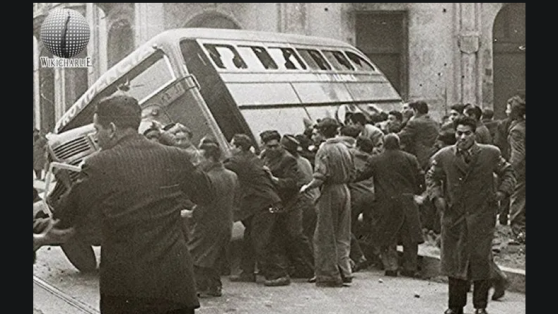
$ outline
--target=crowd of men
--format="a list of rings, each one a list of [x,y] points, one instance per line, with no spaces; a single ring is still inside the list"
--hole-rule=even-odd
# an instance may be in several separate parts
[[[264,286],[288,286],[292,278],[305,278],[319,287],[342,287],[351,283],[355,272],[373,265],[384,270],[386,276],[418,276],[418,245],[424,241],[424,229],[440,237],[442,272],[449,277],[448,314],[462,313],[470,283],[474,286],[473,303],[477,314],[486,313],[489,288],[494,287],[493,300],[504,296],[507,281],[492,259],[492,245],[497,217],[502,224],[510,224],[517,241],[525,243],[525,96],[514,96],[509,100],[506,120],[492,121],[492,112],[472,105],[453,105],[446,121],[438,122],[430,118],[428,104],[422,101],[412,102],[399,111],[368,116],[361,112],[348,113],[342,123],[330,118],[321,119],[299,134],[280,134],[276,129],[259,133],[259,144],[246,134],[235,134],[230,141],[231,157],[224,159],[219,143],[208,135],[196,146],[192,141],[192,130],[181,124],[162,126],[154,124],[142,134],[138,133],[141,111],[135,99],[122,94],[99,101],[94,118],[100,152],[86,160],[82,168],[82,179],[75,184],[56,210],[57,228],[43,229],[43,238],[51,231],[73,227],[78,231],[85,213],[95,213],[102,226],[100,289],[102,313],[192,313],[199,306],[198,297],[217,297],[222,295],[221,276],[234,221],[240,221],[244,227],[239,274],[230,276],[232,282],[257,282],[257,276],[262,276]],[[402,266],[398,264],[398,244],[403,246]]]

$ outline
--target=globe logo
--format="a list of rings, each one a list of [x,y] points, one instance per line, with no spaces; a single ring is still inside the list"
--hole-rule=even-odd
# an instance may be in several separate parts
[[[54,55],[63,58],[70,58],[78,54],[86,48],[90,38],[90,28],[85,18],[77,11],[70,9],[55,9],[50,12],[43,22],[40,33],[41,40],[47,49]]]

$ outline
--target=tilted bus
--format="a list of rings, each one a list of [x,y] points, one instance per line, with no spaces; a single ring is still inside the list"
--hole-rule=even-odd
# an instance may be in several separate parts
[[[284,134],[298,134],[304,131],[303,119],[314,121],[326,117],[332,117],[342,121],[346,111],[360,111],[368,114],[380,110],[400,109],[403,100],[382,72],[359,50],[347,43],[333,39],[291,34],[219,29],[185,28],[164,31],[142,45],[103,74],[69,109],[57,122],[54,132],[48,136],[50,160],[77,166],[88,156],[98,150],[95,140],[92,119],[95,104],[101,98],[123,90],[138,99],[143,111],[140,132],[155,120],[164,125],[177,122],[185,125],[193,131],[193,144],[207,134],[216,138],[227,156],[229,152],[228,144],[235,133],[249,134],[257,148],[259,133],[272,129]],[[58,183],[49,194],[53,200],[66,190],[64,185]],[[99,244],[92,239],[81,240],[85,243]],[[73,173],[69,176],[75,181],[77,174]]]

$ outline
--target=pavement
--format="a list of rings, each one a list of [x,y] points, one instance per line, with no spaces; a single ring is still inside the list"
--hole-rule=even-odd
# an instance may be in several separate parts
[[[226,276],[222,277],[223,285],[223,296],[218,298],[200,299],[201,307],[196,313],[206,314],[231,313],[262,314],[291,313],[330,314],[345,313],[364,314],[368,313],[389,314],[409,313],[422,314],[444,313],[447,303],[447,284],[440,276],[433,276],[429,279],[417,279],[401,277],[385,277],[382,270],[368,269],[355,273],[352,285],[339,288],[320,288],[302,279],[293,279],[290,286],[276,287],[264,287],[262,278],[258,278],[258,283],[231,283]],[[34,265],[34,314],[60,314],[99,313],[98,274],[82,274],[70,264],[59,247],[42,247],[37,253],[37,261]],[[525,306],[526,302],[525,293],[508,291],[501,301],[489,301],[488,310],[489,314],[518,314],[526,312]],[[424,252],[423,260],[431,260],[428,267],[436,269],[435,256],[430,256],[428,252]],[[465,309],[465,314],[472,314],[474,310],[471,303],[472,297],[471,292],[468,297],[468,304]],[[34,180],[35,187],[44,189],[44,181]],[[100,249],[95,247],[96,256],[100,257]]]

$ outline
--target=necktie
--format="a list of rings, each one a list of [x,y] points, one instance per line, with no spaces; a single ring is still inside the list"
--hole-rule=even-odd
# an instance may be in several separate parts
[[[469,151],[467,150],[459,150],[459,154],[463,159],[465,163],[469,164],[469,163],[471,160],[471,155]]]

